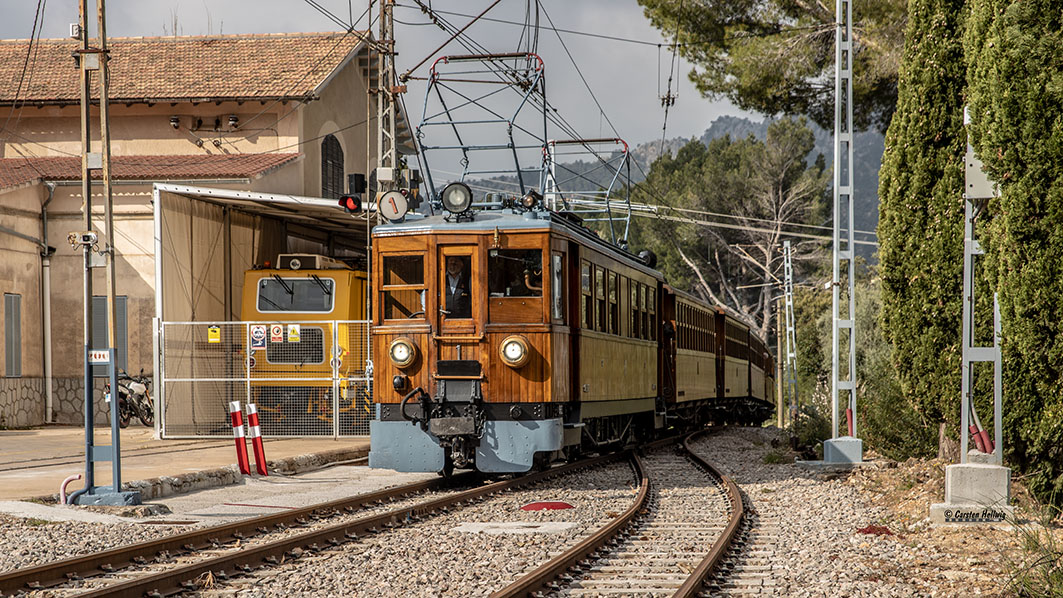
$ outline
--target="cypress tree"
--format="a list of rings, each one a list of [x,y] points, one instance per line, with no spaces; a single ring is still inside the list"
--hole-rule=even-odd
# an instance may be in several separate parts
[[[1063,14],[1057,0],[973,0],[966,43],[972,140],[991,177],[1000,184],[1001,196],[990,202],[983,246],[986,250],[986,268],[999,294],[1003,326],[1005,439],[1011,463],[1030,475],[1031,489],[1043,498],[1063,499],[1063,32]]]
[[[886,135],[886,145],[880,176],[879,254],[882,277],[882,324],[885,338],[892,346],[892,360],[899,376],[906,403],[896,408],[916,411],[916,417],[898,414],[936,429],[938,422],[957,422],[960,386],[962,283],[964,154],[966,141],[962,115],[965,74],[962,39],[965,4],[964,0],[909,0],[904,52],[899,75],[898,105]],[[925,445],[932,436],[926,429],[913,432],[913,438],[922,438]],[[913,452],[926,453],[934,447],[912,446]]]

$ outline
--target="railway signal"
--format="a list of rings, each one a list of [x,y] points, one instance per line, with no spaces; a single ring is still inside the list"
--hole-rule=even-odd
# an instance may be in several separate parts
[[[345,210],[349,214],[357,214],[362,212],[362,200],[360,194],[346,194],[341,196],[339,202],[339,206]]]

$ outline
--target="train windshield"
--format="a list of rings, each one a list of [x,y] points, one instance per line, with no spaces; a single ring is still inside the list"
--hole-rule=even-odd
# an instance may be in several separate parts
[[[517,249],[490,250],[488,259],[489,293],[490,297],[542,297],[542,252],[538,249],[531,250]]]
[[[332,279],[321,278],[315,275],[307,278],[285,278],[275,275],[271,278],[264,278],[259,281],[258,298],[258,312],[314,312],[327,313],[332,311],[334,300],[334,283]]]

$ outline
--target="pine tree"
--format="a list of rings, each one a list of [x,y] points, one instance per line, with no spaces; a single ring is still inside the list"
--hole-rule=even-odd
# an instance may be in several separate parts
[[[973,0],[966,42],[972,141],[992,178],[1000,183],[1001,195],[988,206],[990,221],[985,227],[986,268],[999,294],[1003,325],[1005,446],[1011,463],[1030,475],[1031,489],[1042,497],[1063,500],[1063,31],[1063,14],[1056,0]]]
[[[964,0],[909,0],[904,55],[900,69],[897,107],[888,131],[880,178],[879,254],[882,277],[882,325],[887,341],[892,345],[894,362],[907,403],[897,409],[915,409],[919,420],[934,428],[939,421],[957,424],[960,385],[962,282],[964,157],[966,141],[962,115],[965,78],[962,38],[965,4]],[[927,440],[926,429],[912,435]],[[928,447],[912,447],[923,453]]]

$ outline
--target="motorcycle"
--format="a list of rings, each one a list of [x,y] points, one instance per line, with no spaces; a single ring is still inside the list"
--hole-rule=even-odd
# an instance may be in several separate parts
[[[120,369],[117,376],[119,396],[119,424],[121,428],[126,428],[134,415],[140,420],[143,425],[150,427],[154,426],[154,409],[148,386],[151,380],[143,374],[143,369],[138,377],[130,376]],[[111,390],[109,381],[105,386],[105,402],[109,404],[111,399]]]

